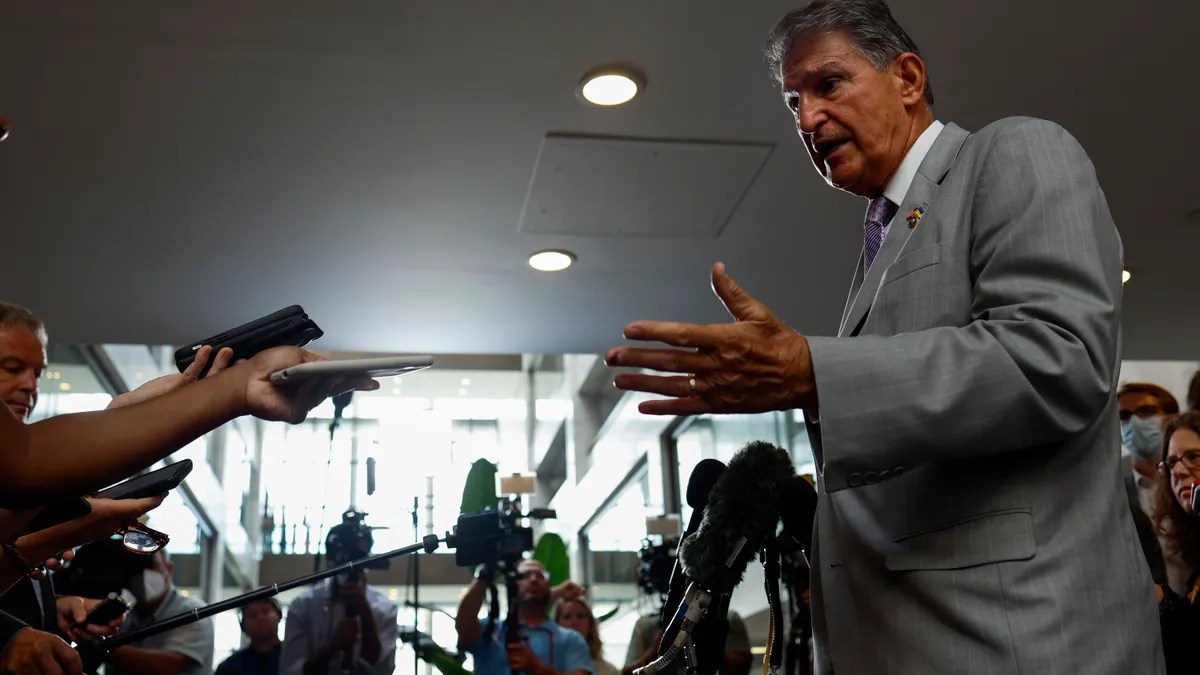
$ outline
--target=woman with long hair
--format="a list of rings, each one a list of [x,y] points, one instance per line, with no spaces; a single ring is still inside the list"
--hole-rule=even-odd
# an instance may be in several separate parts
[[[555,607],[555,622],[562,626],[576,631],[583,635],[589,647],[590,653],[593,660],[596,675],[619,675],[620,670],[602,658],[602,644],[597,621],[589,605],[581,599],[560,600]]]
[[[1159,480],[1154,517],[1155,526],[1162,539],[1166,555],[1177,554],[1188,569],[1188,580],[1180,595],[1169,589],[1161,589],[1160,617],[1168,673],[1195,672],[1195,645],[1200,643],[1200,516],[1195,512],[1193,494],[1200,476],[1200,412],[1192,411],[1167,418],[1163,432],[1163,455],[1159,467]]]

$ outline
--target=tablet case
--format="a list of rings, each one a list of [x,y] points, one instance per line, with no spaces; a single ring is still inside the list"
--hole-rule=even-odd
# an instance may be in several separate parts
[[[233,362],[252,357],[262,351],[279,346],[290,346],[303,347],[322,336],[323,332],[317,324],[309,318],[300,305],[293,305],[254,321],[203,340],[186,345],[175,351],[176,367],[182,372],[194,361],[196,352],[204,345],[211,345],[213,358],[222,349],[227,347],[233,349]],[[211,366],[211,358],[199,377],[205,377]]]

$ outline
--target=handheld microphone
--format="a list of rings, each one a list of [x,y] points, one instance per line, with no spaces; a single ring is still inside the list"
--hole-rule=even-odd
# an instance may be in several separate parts
[[[692,508],[693,512],[680,541],[696,533],[704,516],[711,492],[720,477],[727,469],[726,465],[721,461],[709,458],[700,461],[691,472],[686,489],[686,503]],[[686,586],[678,555],[669,578],[669,585],[660,620],[660,627],[665,628],[674,610],[682,600]]]
[[[689,578],[711,592],[721,593],[730,591],[740,582],[750,561],[761,548],[766,539],[775,533],[789,493],[796,489],[794,466],[787,452],[769,443],[759,441],[748,444],[736,453],[712,490],[702,521],[697,532],[680,543],[679,554],[682,572]]]
[[[1200,516],[1200,490],[1196,484],[1196,481],[1193,481],[1193,487],[1191,503],[1192,505],[1192,514],[1196,516]]]

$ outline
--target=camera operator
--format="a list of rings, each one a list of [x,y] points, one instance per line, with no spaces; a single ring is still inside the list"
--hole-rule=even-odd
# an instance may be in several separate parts
[[[241,611],[240,624],[242,631],[250,641],[249,646],[234,653],[217,667],[215,675],[278,675],[281,653],[281,642],[278,635],[278,628],[282,615],[281,606],[273,599],[269,598],[247,604]]]
[[[113,650],[108,660],[106,675],[209,675],[212,671],[214,644],[214,629],[211,619],[203,619]],[[125,633],[204,606],[203,602],[194,597],[182,595],[173,585],[173,566],[165,549],[159,549],[146,559],[147,566],[132,577],[126,585],[137,602],[118,632]]]
[[[1168,554],[1178,554],[1188,569],[1188,580],[1182,594],[1176,594],[1169,588],[1161,589],[1160,616],[1163,634],[1163,645],[1169,674],[1196,672],[1197,654],[1196,645],[1200,644],[1200,515],[1194,512],[1193,493],[1200,475],[1200,412],[1191,411],[1168,419],[1165,425],[1163,460],[1160,464],[1159,489],[1156,494],[1155,524]]]
[[[382,593],[368,586],[365,572],[357,570],[313,586],[290,604],[281,656],[281,674],[286,675],[325,675],[331,673],[352,673],[356,675],[385,675],[394,672],[398,629],[398,606]],[[326,553],[329,565],[333,566],[369,557],[373,543],[370,529],[363,521],[364,514],[352,510],[343,514],[343,522],[331,528],[326,540]]]
[[[595,675],[592,657],[584,637],[577,632],[560,626],[549,617],[548,610],[552,600],[579,598],[583,589],[569,580],[551,589],[548,573],[540,562],[524,559],[517,566],[517,614],[520,625],[521,643],[517,645],[505,645],[505,620],[480,622],[479,615],[493,571],[488,565],[481,566],[476,578],[459,604],[456,620],[459,649],[470,652],[474,657],[474,675],[508,675],[509,671],[519,671],[525,675]],[[484,638],[490,625],[490,634]]]

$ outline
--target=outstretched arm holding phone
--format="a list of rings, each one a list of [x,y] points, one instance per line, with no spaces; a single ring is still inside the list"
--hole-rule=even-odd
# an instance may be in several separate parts
[[[320,356],[296,347],[279,347],[262,352],[222,372],[155,397],[112,410],[58,416],[25,426],[8,409],[0,410],[0,507],[13,508],[29,507],[92,492],[136,473],[231,419],[248,413],[265,420],[300,423],[311,409],[328,397],[349,389],[374,390],[379,384],[369,379],[342,381],[337,379],[307,382],[296,388],[273,387],[268,380],[273,372],[299,364],[324,360]]]

